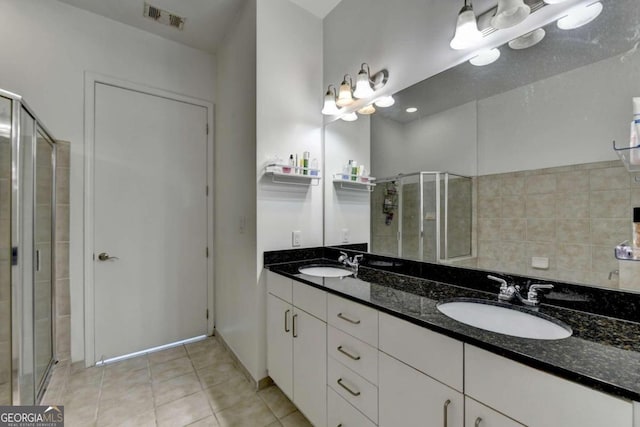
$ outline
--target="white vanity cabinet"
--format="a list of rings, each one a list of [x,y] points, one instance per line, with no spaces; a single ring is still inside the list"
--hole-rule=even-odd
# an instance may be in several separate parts
[[[470,398],[465,396],[465,427],[527,427]]]
[[[632,402],[606,394],[521,364],[470,345],[465,345],[465,394],[474,399],[530,427],[633,427],[633,406]]]
[[[271,378],[315,427],[325,427],[327,408],[326,392],[327,364],[327,326],[325,321],[326,305],[326,293],[312,287],[298,283],[268,271],[267,276],[267,368]]]

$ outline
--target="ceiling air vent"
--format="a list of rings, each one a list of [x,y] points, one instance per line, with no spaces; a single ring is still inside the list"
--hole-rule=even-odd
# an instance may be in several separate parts
[[[185,18],[176,15],[170,12],[161,9],[149,4],[145,2],[144,5],[144,11],[143,15],[159,23],[169,26],[182,30],[184,26]]]

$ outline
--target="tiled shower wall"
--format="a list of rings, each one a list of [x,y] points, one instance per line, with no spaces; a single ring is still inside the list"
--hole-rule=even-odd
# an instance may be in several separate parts
[[[484,176],[478,178],[477,196],[478,268],[609,287],[619,287],[618,262],[614,256],[614,246],[631,238],[632,206],[640,206],[640,186],[618,161],[613,161]],[[545,257],[549,259],[549,269],[534,269],[531,265],[532,257]]]
[[[57,141],[56,186],[56,256],[55,305],[55,331],[56,355],[58,360],[64,360],[70,358],[70,326],[69,263],[69,237],[70,233],[69,216],[69,209],[70,143],[66,141]]]

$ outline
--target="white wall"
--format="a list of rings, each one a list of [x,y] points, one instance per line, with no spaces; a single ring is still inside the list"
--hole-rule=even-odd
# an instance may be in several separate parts
[[[255,180],[256,112],[256,0],[248,0],[217,52],[216,92],[218,104],[216,110],[216,155],[215,159],[216,205],[215,239],[216,281],[215,310],[216,330],[253,376],[257,377],[258,356],[257,352],[258,330],[257,304],[259,300],[255,274],[256,254],[256,186]]]
[[[355,160],[358,165],[363,165],[371,172],[370,154],[371,142],[370,134],[371,124],[370,116],[362,115],[356,122],[349,122],[338,120],[325,126],[325,163],[326,179],[324,184],[325,188],[325,205],[324,222],[325,230],[324,245],[335,245],[349,243],[370,243],[370,192],[363,192],[364,188],[357,191],[341,188],[341,183],[333,183],[333,175],[342,171],[348,160]],[[342,239],[342,229],[348,229],[349,238],[347,243]]]
[[[479,101],[478,106],[478,166],[480,175],[526,170],[618,159],[611,147],[611,141],[616,139],[618,146],[628,145],[629,126],[632,116],[631,97],[640,95],[640,53],[629,52]]]
[[[56,1],[26,0],[0,0],[3,22],[0,28],[0,47],[3,57],[0,73],[0,87],[22,95],[36,112],[44,124],[56,138],[71,141],[71,251],[70,255],[71,297],[71,331],[72,361],[84,359],[82,256],[83,252],[83,78],[86,70],[105,74],[138,83],[208,100],[214,101],[213,81],[216,61],[213,56]]]
[[[476,102],[475,101],[404,124],[389,119],[378,117],[373,118],[375,129],[372,139],[372,150],[376,173],[379,177],[392,176],[401,173],[409,173],[421,171],[445,171],[470,176],[476,176],[477,152],[477,117]]]

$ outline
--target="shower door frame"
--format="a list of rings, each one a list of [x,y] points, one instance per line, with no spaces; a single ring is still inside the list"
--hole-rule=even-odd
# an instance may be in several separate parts
[[[23,131],[21,124],[23,111],[33,119],[33,133],[31,159],[25,159],[31,162],[34,175],[33,185],[34,189],[30,203],[34,213],[36,202],[36,188],[35,174],[37,163],[36,149],[38,130],[42,132],[52,145],[51,160],[52,164],[51,233],[51,328],[52,355],[42,381],[36,385],[35,371],[35,353],[33,357],[33,401],[28,404],[37,404],[44,391],[42,385],[46,384],[56,357],[57,350],[56,335],[56,308],[54,303],[56,299],[56,288],[55,284],[56,272],[56,237],[55,233],[56,213],[56,163],[57,151],[56,140],[21,96],[5,90],[0,89],[0,96],[12,101],[11,134],[11,154],[12,158],[11,183],[11,240],[12,254],[10,274],[11,292],[10,308],[11,330],[10,348],[11,362],[11,385],[12,405],[26,404],[21,399],[20,377],[16,370],[23,359],[22,335],[24,331],[23,318],[23,290],[21,286],[23,277],[22,272],[23,258],[21,252],[23,245],[21,233],[22,222],[20,205],[23,189],[21,177],[23,166],[20,161],[22,150],[21,138]],[[31,237],[35,242],[35,217],[31,225]],[[14,366],[14,342],[18,345],[16,354],[18,366]],[[33,297],[31,315],[34,316],[35,306],[35,299]],[[35,248],[32,255],[32,270],[35,265]],[[35,288],[35,275],[29,286]],[[35,343],[35,332],[32,337]],[[17,250],[17,255],[12,252]]]

